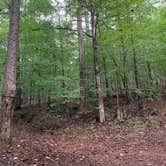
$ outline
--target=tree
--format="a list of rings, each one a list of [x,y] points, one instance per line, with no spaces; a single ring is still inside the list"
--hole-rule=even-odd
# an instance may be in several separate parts
[[[97,34],[97,27],[99,19],[99,13],[95,11],[95,8],[91,7],[91,20],[92,36],[93,49],[94,63],[95,76],[96,82],[96,86],[98,98],[99,115],[100,122],[103,123],[105,120],[104,103],[103,100],[102,89],[100,73],[99,61],[98,56],[98,51]]]
[[[154,7],[151,3],[144,0],[133,1],[129,0],[106,1],[92,0],[66,0],[62,3],[57,1],[48,0],[42,1],[40,0],[28,1],[23,0],[21,4],[21,16],[20,45],[19,56],[17,55],[19,61],[16,80],[17,84],[16,96],[18,100],[18,106],[22,105],[41,104],[48,101],[48,105],[52,105],[52,101],[56,101],[56,104],[67,102],[76,102],[81,101],[81,110],[94,111],[95,107],[98,106],[99,115],[104,117],[104,100],[109,102],[116,93],[117,95],[117,105],[122,106],[121,100],[123,96],[126,104],[128,104],[127,99],[133,102],[143,101],[142,98],[146,92],[150,90],[155,92],[165,83],[165,26],[165,7]],[[4,72],[6,49],[7,51],[7,33],[9,20],[6,7],[8,2],[1,0],[0,3],[0,56],[0,97],[2,93],[2,76]],[[85,99],[88,104],[87,109],[83,108]]]
[[[85,75],[85,70],[84,72],[85,64],[85,55],[83,35],[82,20],[82,12],[81,14],[82,5],[80,1],[78,1],[77,18],[77,23],[78,39],[79,51],[79,55],[80,71],[80,108],[81,110],[85,110],[87,105],[86,92]]]
[[[14,106],[16,91],[16,73],[17,59],[19,48],[19,29],[20,9],[20,0],[11,0],[10,9],[10,23],[8,41],[7,51],[6,62],[6,66],[4,76],[3,90],[2,103],[1,121],[0,128],[0,142],[2,146],[7,147],[11,145],[12,139],[12,122],[13,116]]]

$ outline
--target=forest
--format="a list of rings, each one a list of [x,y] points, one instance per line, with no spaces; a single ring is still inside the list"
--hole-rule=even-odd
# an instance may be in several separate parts
[[[166,161],[166,36],[166,0],[0,0],[0,166],[126,166],[166,166]]]

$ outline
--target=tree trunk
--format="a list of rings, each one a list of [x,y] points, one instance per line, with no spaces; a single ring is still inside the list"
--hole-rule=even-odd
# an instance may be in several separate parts
[[[147,61],[148,74],[149,79],[151,87],[153,84],[153,80],[152,71],[151,64],[148,62]]]
[[[125,81],[123,76],[119,70],[118,71],[119,68],[118,64],[115,59],[114,56],[111,56],[111,61],[112,61],[114,66],[117,68],[118,72],[118,76],[119,75],[124,87],[125,87]]]
[[[20,8],[20,0],[11,0],[10,17],[10,25],[9,30],[8,45],[7,50],[6,65],[4,77],[3,87],[2,106],[1,120],[0,129],[0,142],[2,147],[8,147],[11,145],[12,141],[12,123],[14,107],[14,104],[16,92],[16,71],[17,61],[17,57],[19,46],[19,28]]]
[[[21,95],[22,91],[21,88],[20,79],[21,73],[20,68],[19,64],[20,66],[19,62],[20,62],[19,56],[17,62],[18,63],[17,67],[16,80],[16,93],[15,106],[15,110],[17,110],[21,109],[22,99]]]
[[[104,56],[103,58],[104,72],[105,82],[106,92],[106,96],[109,97],[110,96],[110,92],[109,94],[110,90],[109,84],[108,73],[107,69],[106,60]]]
[[[121,37],[121,42],[123,54],[123,61],[124,75],[124,82],[125,88],[124,86],[126,95],[128,101],[129,103],[132,99],[130,89],[129,83],[128,68],[128,62],[127,58],[128,56],[124,41],[124,39],[125,38]]]
[[[62,63],[61,61],[62,69],[62,77],[63,75],[62,84],[62,89],[64,92],[65,88],[65,78],[64,80],[65,76],[64,63],[63,56],[62,59]],[[63,54],[62,53],[62,55],[63,55]]]
[[[100,74],[99,64],[98,55],[98,51],[97,34],[97,29],[98,17],[95,13],[93,9],[91,9],[91,21],[92,29],[93,45],[94,61],[94,67],[95,73],[96,85],[98,98],[99,112],[99,117],[100,123],[103,123],[105,120],[105,116],[104,105],[102,91],[101,81]]]
[[[90,23],[89,18],[89,14],[88,11],[85,15],[85,28],[87,33],[89,33],[90,29]],[[91,40],[90,39],[86,34],[86,41],[87,43]]]
[[[137,56],[135,48],[133,34],[131,37],[131,43],[133,52],[133,56],[134,68],[134,74],[135,78],[136,88],[139,89],[140,87],[139,75],[138,66],[137,60]]]
[[[86,92],[85,77],[84,67],[85,63],[85,54],[83,40],[83,34],[82,21],[82,17],[79,11],[78,10],[77,17],[77,24],[78,38],[79,50],[79,54],[80,70],[80,109],[82,110],[86,109]]]
[[[140,86],[139,73],[138,67],[137,56],[134,43],[134,38],[132,34],[131,36],[131,42],[133,53],[133,58],[134,68],[134,72],[136,87],[138,89],[140,89]],[[142,109],[142,106],[141,97],[138,93],[137,100],[138,109]]]

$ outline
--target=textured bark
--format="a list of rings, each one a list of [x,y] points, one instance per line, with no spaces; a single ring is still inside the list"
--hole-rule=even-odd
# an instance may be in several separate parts
[[[9,147],[11,145],[12,139],[12,122],[14,107],[14,103],[16,92],[16,69],[18,49],[19,39],[19,26],[20,6],[20,1],[18,0],[11,0],[10,17],[10,23],[9,32],[8,43],[7,52],[6,65],[4,77],[3,87],[2,106],[1,120],[0,129],[0,140],[1,146],[5,147]]]
[[[78,10],[77,17],[77,25],[78,37],[79,51],[79,55],[80,71],[80,94],[81,98],[80,99],[80,109],[82,110],[86,109],[87,102],[86,101],[86,91],[85,76],[84,66],[85,64],[85,53],[84,49],[83,36],[82,19],[82,17],[79,11]]]
[[[16,79],[16,93],[15,106],[15,110],[17,110],[21,109],[22,100],[21,93],[22,93],[20,80],[21,76],[20,65],[20,58],[18,54],[17,56],[17,64]],[[18,44],[19,46],[19,43]]]
[[[20,84],[17,84],[18,89],[16,91],[16,97],[15,106],[15,110],[17,110],[21,109],[22,102],[22,98],[21,95],[22,91],[20,87]]]
[[[102,91],[101,81],[100,74],[99,64],[98,55],[98,51],[97,34],[97,29],[98,17],[92,8],[91,13],[91,20],[92,30],[93,42],[93,46],[94,62],[94,67],[95,73],[96,85],[98,98],[99,112],[99,117],[100,123],[103,123],[105,120],[105,116],[104,105]]]

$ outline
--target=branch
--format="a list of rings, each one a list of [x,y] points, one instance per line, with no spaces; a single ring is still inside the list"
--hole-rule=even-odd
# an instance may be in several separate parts
[[[55,27],[55,29],[68,31],[73,32],[77,32],[77,30],[63,27]],[[46,30],[43,28],[35,28],[37,29],[32,29],[32,31],[33,31]],[[92,38],[92,35],[91,35],[84,31],[83,34],[84,34],[89,37]]]

